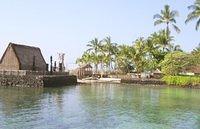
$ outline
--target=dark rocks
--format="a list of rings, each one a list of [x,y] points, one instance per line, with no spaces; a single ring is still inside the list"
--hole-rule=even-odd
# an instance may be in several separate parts
[[[167,84],[163,81],[159,79],[123,79],[122,78],[121,83],[127,83],[140,84],[146,84],[149,85],[147,84],[159,85],[163,85]]]

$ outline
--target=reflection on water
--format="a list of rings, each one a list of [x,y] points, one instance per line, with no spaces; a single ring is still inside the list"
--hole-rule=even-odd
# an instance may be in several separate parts
[[[0,87],[0,129],[25,129],[29,128],[38,129],[184,129],[200,129],[200,90],[194,89],[165,88],[147,87],[140,87],[131,85],[117,84],[95,84],[91,85],[71,86],[55,88],[16,88]]]

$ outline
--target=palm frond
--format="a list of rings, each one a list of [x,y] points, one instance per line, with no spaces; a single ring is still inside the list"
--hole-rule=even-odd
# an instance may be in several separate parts
[[[197,21],[195,29],[198,30],[200,25],[200,0],[196,0],[194,4],[190,6],[188,6],[188,9],[192,9],[192,12],[189,13],[185,22],[186,24],[190,21],[192,21],[198,19],[198,21]]]
[[[195,26],[196,30],[198,30],[200,26],[200,18],[199,18],[196,24],[196,28]]]
[[[195,5],[200,5],[200,0],[196,0]]]
[[[173,27],[177,33],[180,33],[180,29],[174,24],[172,24]]]
[[[198,7],[195,5],[192,5],[188,6],[189,11],[190,9],[194,10]]]
[[[178,11],[174,10],[170,10],[170,6],[169,5],[165,5],[163,11],[162,9],[160,14],[158,14],[154,15],[154,19],[156,19],[154,23],[154,26],[164,23],[168,26],[167,27],[168,32],[169,32],[168,28],[169,24],[174,24],[174,26],[176,22],[175,17],[177,17],[179,15]],[[180,32],[180,29],[176,26],[175,25],[175,30],[178,32]]]
[[[170,18],[170,22],[176,23],[176,21],[173,17],[171,20]]]
[[[198,16],[197,16],[195,11],[194,11],[190,13],[189,13],[185,22],[187,24],[189,22],[198,18]]]
[[[158,25],[163,23],[165,21],[159,20],[158,20],[154,22],[154,26]]]
[[[165,5],[164,8],[165,12],[170,12],[170,6],[169,5]]]
[[[179,16],[179,12],[175,10],[173,10],[170,14],[171,17],[175,17]]]
[[[157,19],[163,19],[163,18],[160,14],[155,14],[153,17],[153,19],[159,18]]]
[[[88,47],[92,47],[92,45],[90,44],[85,45]]]

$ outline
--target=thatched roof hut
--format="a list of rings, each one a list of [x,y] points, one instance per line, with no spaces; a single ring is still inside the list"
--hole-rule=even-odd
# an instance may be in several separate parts
[[[162,74],[162,73],[159,69],[155,69],[157,70],[153,71],[154,74]]]
[[[153,71],[153,77],[158,79],[162,78],[163,74],[162,73],[159,69],[155,69],[157,70]]]
[[[190,72],[195,74],[196,75],[200,75],[200,65],[195,65],[197,66],[191,66],[186,69],[187,72]]]
[[[90,64],[84,64],[86,65],[82,65],[77,69],[85,69],[85,70],[89,69],[89,70],[93,68]]]
[[[46,69],[46,63],[42,55],[40,48],[36,47],[29,46],[17,44],[11,43],[10,42],[0,61],[0,69],[3,70],[30,70],[41,71],[45,71]]]
[[[86,64],[81,66],[75,70],[75,74],[76,74],[78,78],[91,77],[93,73],[92,68],[93,68],[90,64]]]

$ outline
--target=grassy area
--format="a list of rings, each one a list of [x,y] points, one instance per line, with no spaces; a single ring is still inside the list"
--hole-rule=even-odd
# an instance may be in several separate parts
[[[200,85],[200,76],[165,76],[161,79],[164,81],[169,85],[186,86],[191,85],[193,86]]]

